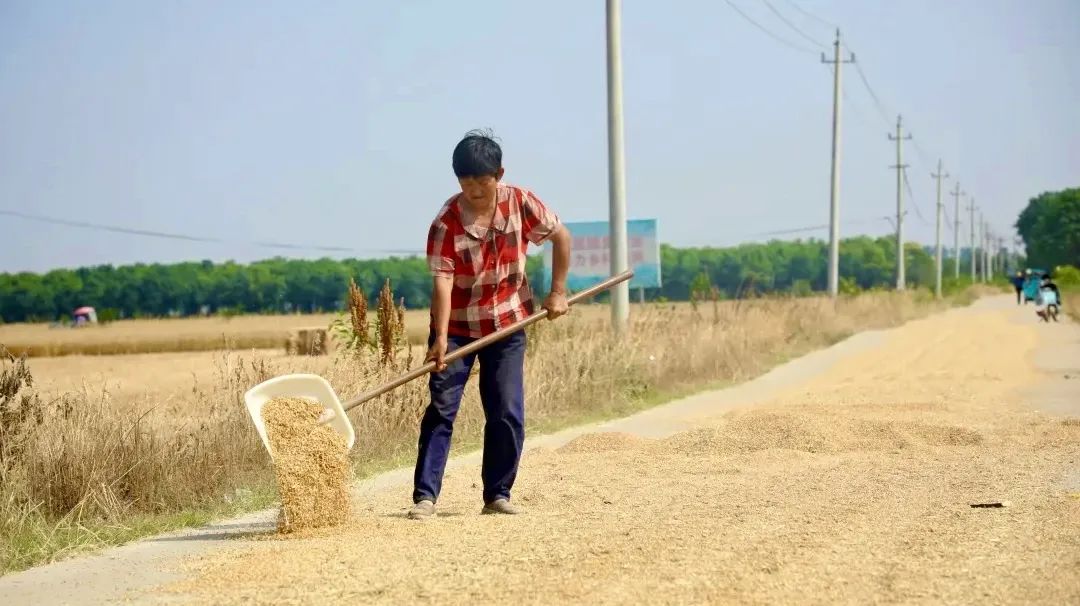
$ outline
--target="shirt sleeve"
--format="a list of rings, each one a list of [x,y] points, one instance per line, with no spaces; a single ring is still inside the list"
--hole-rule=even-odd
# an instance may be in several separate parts
[[[522,215],[522,227],[525,238],[533,244],[538,245],[544,242],[560,224],[560,218],[551,210],[531,191],[522,188],[521,193]]]
[[[433,276],[452,277],[455,269],[454,256],[454,243],[447,227],[442,221],[436,221],[430,226],[427,242],[427,256],[429,268]]]

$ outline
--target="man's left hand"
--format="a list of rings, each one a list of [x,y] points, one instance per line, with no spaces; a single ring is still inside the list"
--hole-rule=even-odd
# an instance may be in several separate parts
[[[542,305],[542,308],[548,310],[547,320],[553,320],[568,313],[569,307],[565,293],[562,292],[552,291],[548,295]]]

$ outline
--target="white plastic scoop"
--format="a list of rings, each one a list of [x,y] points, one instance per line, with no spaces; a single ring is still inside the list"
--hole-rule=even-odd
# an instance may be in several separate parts
[[[322,377],[312,374],[290,374],[267,380],[253,387],[245,393],[245,403],[259,435],[272,458],[273,454],[268,438],[262,412],[263,406],[272,399],[286,397],[304,398],[322,406],[324,410],[320,418],[320,422],[329,424],[346,439],[347,447],[351,449],[355,441],[355,431],[345,412],[435,370],[435,362],[429,362],[395,379],[354,398],[343,404],[329,383]],[[549,311],[542,309],[522,321],[481,338],[451,352],[444,359],[444,363],[448,364],[529,326],[547,317]],[[571,296],[568,300],[569,306],[578,303],[633,277],[633,271],[627,271]]]

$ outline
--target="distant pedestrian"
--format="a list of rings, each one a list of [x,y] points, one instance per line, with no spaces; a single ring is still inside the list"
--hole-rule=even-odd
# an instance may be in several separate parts
[[[1023,301],[1023,291],[1025,279],[1024,275],[1021,271],[1017,271],[1016,275],[1011,280],[1016,293],[1017,305],[1020,305]]]

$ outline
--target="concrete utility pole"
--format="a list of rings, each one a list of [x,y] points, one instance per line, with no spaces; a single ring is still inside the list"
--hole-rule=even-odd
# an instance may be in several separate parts
[[[627,231],[625,191],[622,97],[621,48],[621,0],[607,0],[607,69],[609,168],[609,223],[610,229],[609,248],[611,275],[616,275],[628,270],[627,245]],[[625,332],[629,316],[629,283],[623,282],[612,288],[612,324],[617,334]]]
[[[849,60],[842,60],[841,55],[841,41],[839,28],[837,29],[834,45],[833,59],[827,59],[822,52],[821,62],[832,64],[834,73],[833,92],[833,113],[831,174],[829,240],[828,291],[830,297],[834,298],[838,295],[839,274],[838,270],[840,237],[839,230],[840,128],[841,115],[840,111],[841,89],[841,66],[845,63],[852,63],[856,60],[853,52]]]
[[[968,209],[970,214],[970,240],[971,252],[970,257],[971,261],[970,274],[973,283],[976,279],[976,257],[975,234],[976,230],[975,213],[976,208],[973,197],[968,205]]]
[[[942,226],[944,209],[942,201],[942,180],[948,178],[948,174],[943,172],[943,161],[939,159],[936,173],[930,174],[936,181],[936,222],[935,245],[935,296],[940,299],[942,296],[942,271],[943,261],[942,238]]]
[[[980,210],[978,224],[978,237],[977,241],[978,251],[978,275],[980,280],[986,282],[985,245],[985,235],[986,225],[984,215]]]
[[[897,172],[896,195],[897,204],[896,213],[896,289],[902,291],[906,287],[904,241],[903,223],[904,217],[903,194],[903,172],[907,167],[902,161],[902,144],[904,140],[909,140],[913,137],[909,133],[906,137],[902,133],[902,116],[898,115],[896,126],[896,135],[888,134],[890,140],[896,141],[896,164],[890,168],[895,168]]]
[[[959,202],[960,198],[963,194],[958,181],[952,194],[954,198],[954,278],[959,280],[960,272],[960,260],[959,237],[960,215],[960,206]]]

